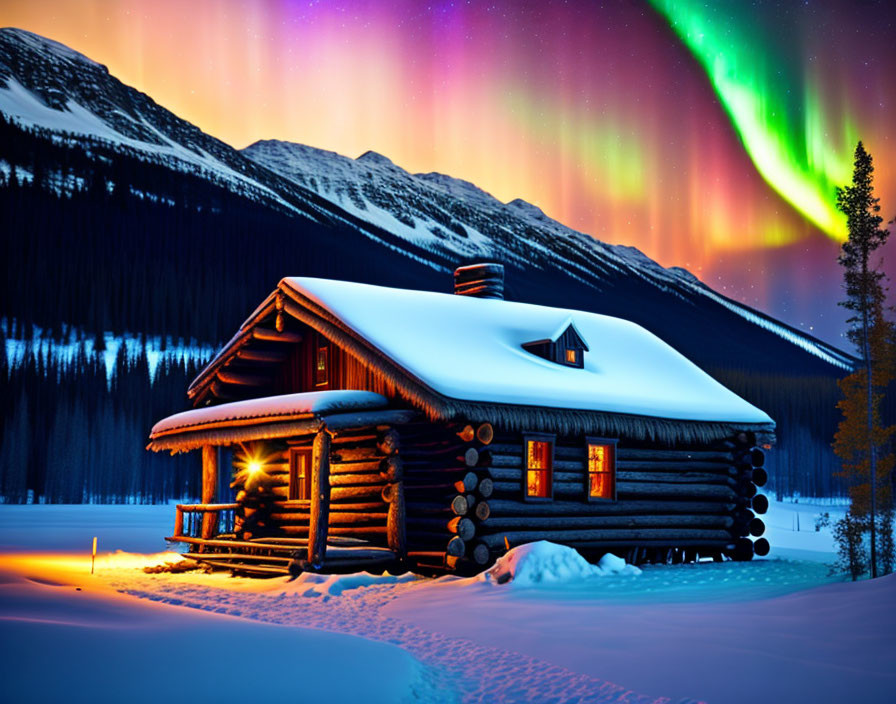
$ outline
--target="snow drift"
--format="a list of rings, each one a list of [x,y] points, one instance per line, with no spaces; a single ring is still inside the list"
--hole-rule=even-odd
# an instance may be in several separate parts
[[[626,564],[624,560],[609,553],[603,556],[597,565],[592,564],[585,560],[575,549],[546,541],[539,541],[518,546],[512,549],[498,560],[495,565],[480,576],[482,581],[504,584],[509,582],[518,587],[529,587],[545,585],[561,585],[584,582],[591,579],[611,575],[635,576],[641,574],[641,570],[633,565]]]

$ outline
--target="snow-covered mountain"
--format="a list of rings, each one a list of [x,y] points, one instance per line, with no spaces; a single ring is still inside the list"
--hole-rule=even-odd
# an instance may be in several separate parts
[[[493,257],[499,254],[522,265],[545,258],[563,262],[576,275],[588,281],[608,270],[627,269],[640,274],[649,271],[656,281],[696,280],[685,270],[665,269],[634,248],[607,245],[547,217],[539,208],[520,199],[503,203],[470,182],[437,173],[410,174],[383,155],[370,151],[355,159],[305,145],[273,140],[258,141],[241,151],[252,160],[313,191],[361,219],[389,230],[422,247],[465,257]]]
[[[683,267],[664,268],[634,247],[606,244],[548,217],[537,207],[519,198],[505,204],[470,182],[437,173],[411,174],[376,152],[369,151],[355,159],[304,145],[267,139],[253,144],[241,151],[250,159],[311,190],[354,215],[433,252],[446,252],[464,258],[498,258],[524,266],[541,266],[546,260],[563,268],[575,278],[600,288],[603,280],[623,275],[637,277],[669,294],[686,298],[703,296],[837,367],[849,368],[849,358],[840,351],[710,289]]]
[[[540,275],[532,280],[566,282],[593,291],[593,310],[630,317],[682,348],[670,318],[685,315],[691,318],[690,331],[698,320],[709,320],[722,336],[739,337],[756,328],[838,369],[848,369],[851,358],[837,349],[710,289],[684,268],[664,268],[635,248],[605,244],[547,217],[539,208],[519,199],[504,204],[471,183],[440,174],[411,174],[372,151],[354,159],[303,145],[265,140],[239,151],[201,131],[111,75],[107,68],[56,42],[22,30],[0,28],[0,110],[7,120],[58,146],[77,148],[89,159],[110,162],[119,154],[146,164],[206,180],[259,205],[334,228],[334,238],[348,229],[376,244],[438,272],[447,272],[458,263],[478,259],[496,259],[517,270]],[[83,188],[85,176],[60,170],[47,176],[60,192]],[[131,195],[151,199],[155,196],[129,184],[106,184],[110,187],[128,186]],[[11,165],[0,151],[0,174],[11,174]],[[33,176],[19,167],[18,177],[27,180]],[[511,296],[517,282],[507,281]],[[520,296],[536,299],[531,289]]]

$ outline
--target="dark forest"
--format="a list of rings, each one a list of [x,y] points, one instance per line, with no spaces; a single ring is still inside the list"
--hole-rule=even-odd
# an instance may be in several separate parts
[[[303,216],[234,193],[206,176],[181,173],[122,153],[108,154],[11,125],[0,116],[0,150],[9,168],[0,174],[0,217],[6,278],[0,313],[5,323],[5,336],[26,351],[18,364],[6,356],[6,344],[1,345],[0,493],[6,502],[155,502],[196,495],[195,457],[172,460],[144,451],[148,431],[156,420],[187,407],[185,389],[199,368],[167,354],[152,381],[145,354],[120,355],[111,379],[90,347],[103,348],[105,335],[160,338],[162,352],[170,344],[220,346],[284,275],[309,275],[434,290],[450,290],[450,262],[445,261],[444,273],[374,241],[341,222]],[[655,297],[632,307],[626,281],[614,282],[615,296],[598,296],[592,288],[546,269],[511,272],[507,297],[628,317],[660,335],[746,399],[768,411],[779,425],[778,446],[769,454],[770,490],[782,495],[841,496],[846,488],[833,476],[838,464],[829,446],[838,421],[836,372],[809,355],[756,344],[756,353],[734,358],[729,351],[744,349],[739,339],[707,339],[707,331],[722,320],[722,311],[694,311],[669,328],[667,307],[673,303]],[[81,339],[92,342],[69,360],[34,351],[51,343]]]

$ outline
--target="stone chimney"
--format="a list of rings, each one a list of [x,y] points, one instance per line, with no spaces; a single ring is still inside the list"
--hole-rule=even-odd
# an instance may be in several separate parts
[[[483,298],[499,299],[504,300],[504,265],[494,263],[479,263],[457,268],[454,273],[454,294]]]

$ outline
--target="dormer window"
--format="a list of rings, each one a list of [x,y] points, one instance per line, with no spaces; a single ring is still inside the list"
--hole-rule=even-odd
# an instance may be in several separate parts
[[[525,343],[521,346],[527,351],[555,363],[571,367],[584,368],[584,355],[589,349],[583,338],[578,332],[573,322],[569,318],[557,331],[552,337]]]

